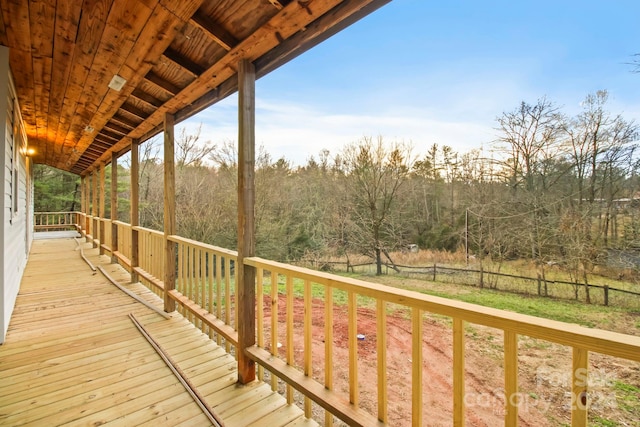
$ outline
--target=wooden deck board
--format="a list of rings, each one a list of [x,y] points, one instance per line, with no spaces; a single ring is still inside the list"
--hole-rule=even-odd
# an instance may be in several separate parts
[[[111,284],[98,272],[93,272],[81,258],[76,242],[72,239],[34,240],[5,344],[0,347],[0,425],[58,425],[165,426],[205,426],[211,424],[173,374],[133,325],[127,314],[132,312],[189,378],[228,427],[249,425],[318,425],[312,421],[300,424],[304,418],[301,409],[286,404],[283,397],[271,391],[267,385],[256,381],[245,386],[236,385],[236,362],[232,356],[176,312],[168,320],[127,296]],[[127,283],[131,275],[83,242],[84,253],[93,264],[103,266],[115,280],[158,308],[162,308],[162,300],[142,285]]]

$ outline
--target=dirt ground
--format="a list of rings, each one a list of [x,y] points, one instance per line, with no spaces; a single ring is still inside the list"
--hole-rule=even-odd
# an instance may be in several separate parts
[[[571,369],[571,349],[561,346],[521,336],[519,343],[519,426],[551,426],[570,422],[571,393],[569,373]],[[503,355],[503,339],[501,331],[475,325],[467,325],[465,332],[465,360],[466,414],[467,426],[495,426],[504,424]],[[438,316],[425,316],[423,328],[423,412],[426,426],[452,426],[452,329],[450,319]],[[387,313],[387,369],[389,426],[411,426],[411,322],[406,311]],[[590,414],[591,420],[607,419],[621,424],[595,424],[639,426],[640,413],[620,409],[614,386],[622,381],[640,386],[640,368],[637,364],[592,354],[589,381],[591,403]],[[358,312],[357,333],[365,336],[358,344],[358,377],[360,406],[373,414],[377,414],[376,333],[376,310],[360,308]],[[348,319],[346,306],[334,306],[333,377],[335,390],[348,401]],[[312,313],[313,332],[312,337],[313,377],[323,384],[325,363],[324,356],[324,301],[314,299]],[[304,306],[301,298],[294,301],[294,343],[295,365],[302,369],[304,356],[303,331]],[[279,356],[284,359],[286,355],[285,297],[280,295],[278,314]],[[269,298],[264,297],[265,329],[270,323],[272,305]],[[323,418],[322,411],[316,407],[318,421]],[[270,330],[265,330],[266,343],[270,342]]]

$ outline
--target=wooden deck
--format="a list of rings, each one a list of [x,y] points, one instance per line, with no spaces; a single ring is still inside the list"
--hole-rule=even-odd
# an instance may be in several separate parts
[[[178,380],[136,328],[128,316],[132,312],[184,372],[226,426],[297,426],[318,424],[304,418],[301,409],[286,402],[266,384],[257,381],[243,387],[236,385],[236,364],[233,358],[176,312],[167,320],[133,299],[108,282],[99,272],[93,272],[83,260],[73,239],[34,241],[5,344],[0,347],[0,425],[97,425],[132,426],[136,425],[201,426],[211,424]],[[140,284],[128,284],[129,274],[87,245],[83,244],[86,256],[96,265],[102,265],[116,281],[160,308],[163,301]]]

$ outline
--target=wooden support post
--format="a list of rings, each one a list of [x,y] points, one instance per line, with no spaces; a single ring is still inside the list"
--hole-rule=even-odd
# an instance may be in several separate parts
[[[93,247],[97,247],[96,240],[98,237],[97,224],[97,220],[96,218],[98,214],[98,173],[94,170],[92,173],[93,178],[92,195],[92,222],[91,231]]]
[[[170,296],[168,292],[175,289],[176,266],[175,252],[175,244],[168,239],[169,236],[174,235],[176,231],[175,210],[175,172],[174,149],[175,144],[174,137],[174,116],[167,113],[164,118],[164,243],[165,247],[164,284],[164,308],[166,312],[171,312],[175,311],[175,302]]]
[[[81,205],[80,210],[82,213],[86,213],[86,187],[85,189],[86,183],[86,179],[83,175],[83,177],[81,177],[81,182],[80,186],[81,190],[81,195],[80,197],[81,201]]]
[[[117,154],[112,152],[111,167],[111,187],[110,194],[111,198],[110,205],[111,233],[111,246],[112,252],[111,263],[117,263],[117,258],[114,252],[118,251],[118,228],[115,222],[118,218],[118,179]]]
[[[104,256],[104,250],[103,245],[106,244],[104,236],[105,234],[105,224],[103,220],[105,217],[105,165],[104,163],[99,166],[99,192],[99,233],[99,254]]]
[[[139,266],[139,236],[138,232],[135,228],[139,225],[139,139],[132,139],[131,144],[130,194],[130,214],[131,236],[131,283],[138,283],[138,274],[133,270]]]
[[[80,199],[81,204],[80,207],[80,212],[84,214],[86,207],[86,178],[82,175],[80,183],[80,190],[81,188]],[[75,222],[78,227],[78,229],[82,234],[82,229],[84,225],[81,221],[82,215],[75,215]]]
[[[238,255],[236,268],[238,281],[237,288],[237,302],[236,311],[239,315],[237,327],[238,331],[238,349],[237,353],[238,367],[238,382],[243,385],[255,380],[255,363],[245,353],[245,349],[254,345],[256,340],[255,333],[255,268],[244,265],[244,258],[255,256],[255,225],[254,221],[255,187],[255,66],[248,60],[244,59],[238,63],[238,88],[239,92],[238,109],[239,130],[238,147]]]
[[[89,220],[90,212],[90,208],[91,202],[90,204],[91,186],[91,175],[87,175],[85,178],[85,216],[85,220],[83,225],[85,232],[85,238],[90,233],[89,229],[90,225],[90,218]]]

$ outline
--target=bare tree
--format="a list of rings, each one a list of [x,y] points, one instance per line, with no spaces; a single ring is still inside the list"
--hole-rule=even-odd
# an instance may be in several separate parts
[[[178,167],[191,166],[201,166],[204,160],[209,157],[211,153],[216,149],[215,145],[209,141],[202,142],[200,139],[202,127],[201,123],[196,129],[194,133],[187,133],[186,128],[182,126],[179,136],[176,140],[176,164]]]
[[[376,140],[370,137],[365,137],[360,140],[345,147],[342,156],[354,206],[355,222],[361,230],[363,239],[359,246],[363,252],[374,256],[376,263],[376,271],[378,275],[382,274],[382,254],[389,241],[387,232],[400,189],[408,177],[411,164],[411,147],[401,143],[393,142],[388,149],[380,135]]]

